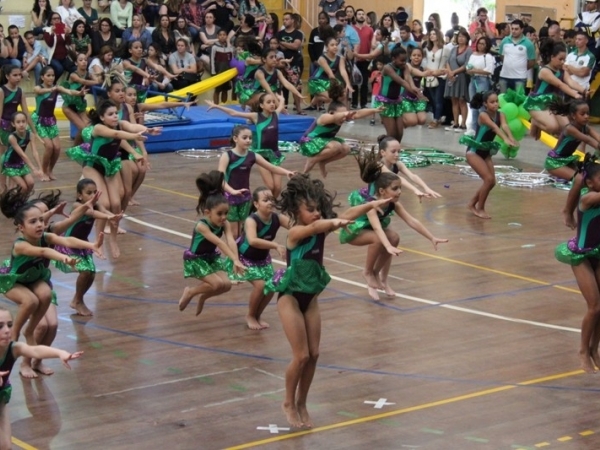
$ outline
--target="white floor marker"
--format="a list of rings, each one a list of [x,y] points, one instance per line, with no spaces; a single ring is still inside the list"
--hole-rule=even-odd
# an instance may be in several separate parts
[[[272,434],[279,434],[280,431],[288,431],[291,429],[288,427],[279,427],[275,424],[270,424],[266,427],[260,427],[262,426],[257,427],[257,430],[266,431],[268,431]]]
[[[386,398],[381,398],[377,401],[364,401],[364,404],[373,404],[375,409],[382,409],[383,407],[384,406],[395,405],[395,403],[389,402],[388,403]]]

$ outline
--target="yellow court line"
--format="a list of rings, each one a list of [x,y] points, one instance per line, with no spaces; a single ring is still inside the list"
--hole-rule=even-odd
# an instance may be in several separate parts
[[[64,186],[49,186],[40,188],[36,187],[36,190],[39,191],[51,190],[64,189],[68,189],[70,188],[75,189],[76,185]]]
[[[11,442],[20,448],[21,448],[25,450],[38,450],[37,448],[30,445],[14,437],[11,437]]]
[[[146,187],[157,190],[173,194],[178,195],[189,198],[198,199],[198,196],[191,195],[176,191],[163,188],[160,187],[147,184],[143,184],[144,187]]]
[[[518,279],[536,284],[554,287],[554,288],[580,294],[579,290],[558,285],[555,285],[551,283],[536,279],[516,274],[495,269],[466,262],[445,257],[402,247],[397,247],[406,252],[412,253],[460,265],[505,276]]]
[[[586,373],[582,370],[573,371],[557,374],[507,385],[441,400],[374,415],[337,423],[308,430],[291,433],[270,438],[251,442],[228,448],[225,450],[239,450],[295,438],[303,435],[312,434],[369,422],[412,412],[419,411],[471,399],[509,390],[514,389],[520,386],[526,386],[569,377]]]
[[[458,260],[453,259],[403,247],[397,247],[404,251],[432,258],[484,271],[533,283],[546,286],[550,286],[557,289],[569,292],[580,294],[579,290],[549,283],[544,281],[507,272]],[[189,198],[197,199],[197,196],[186,194],[181,192],[147,184],[142,185],[153,189]]]

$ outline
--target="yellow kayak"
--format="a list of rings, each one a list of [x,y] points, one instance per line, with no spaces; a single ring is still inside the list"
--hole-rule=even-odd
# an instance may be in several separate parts
[[[187,94],[198,95],[202,93],[213,89],[231,80],[237,76],[237,69],[233,68],[224,72],[184,88],[170,93],[168,94],[186,98]],[[146,99],[145,103],[150,104],[164,102],[164,97],[162,96],[157,96]],[[67,120],[61,108],[56,108],[54,112],[57,120]],[[28,108],[31,114],[35,111],[35,106],[31,106]]]

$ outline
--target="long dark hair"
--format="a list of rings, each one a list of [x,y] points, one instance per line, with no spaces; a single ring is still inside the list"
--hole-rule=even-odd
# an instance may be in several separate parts
[[[43,25],[47,25],[53,13],[50,2],[50,0],[47,0],[47,5],[45,11],[40,17],[41,9],[39,5],[39,0],[34,0],[34,4],[32,10],[42,21]]]
[[[373,183],[375,188],[375,192],[378,193],[380,189],[384,189],[391,185],[395,181],[399,180],[399,176],[391,172],[383,171],[383,164],[380,159],[378,149],[374,146],[369,152],[362,152],[357,155],[356,158],[359,168],[361,180],[367,183]]]
[[[24,221],[25,214],[29,209],[36,208],[33,202],[29,202],[29,194],[21,189],[19,186],[5,191],[0,197],[0,210],[5,217],[13,219],[15,226],[22,225]]]
[[[197,177],[195,183],[200,193],[196,210],[199,214],[206,210],[210,210],[219,205],[228,202],[223,192],[223,188],[224,174],[217,170],[213,170],[208,173],[203,173]]]

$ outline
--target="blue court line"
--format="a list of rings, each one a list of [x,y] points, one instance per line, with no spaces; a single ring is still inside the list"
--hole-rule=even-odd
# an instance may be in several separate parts
[[[511,383],[493,380],[464,379],[423,374],[407,373],[400,373],[387,371],[357,368],[327,364],[318,364],[318,368],[359,374],[383,376],[437,382],[448,382],[481,386],[514,386],[524,388],[544,389],[568,391],[593,392],[600,392],[600,388],[573,387],[552,385],[529,385],[523,386],[516,383]],[[132,332],[115,329],[89,321],[78,320],[76,316],[65,316],[61,314],[57,317],[62,321],[74,323],[85,327],[122,335],[147,341],[182,348],[186,348],[214,353],[285,364],[289,364],[289,359],[279,358],[230,350],[213,348],[195,344],[184,343],[162,338],[147,336]]]

